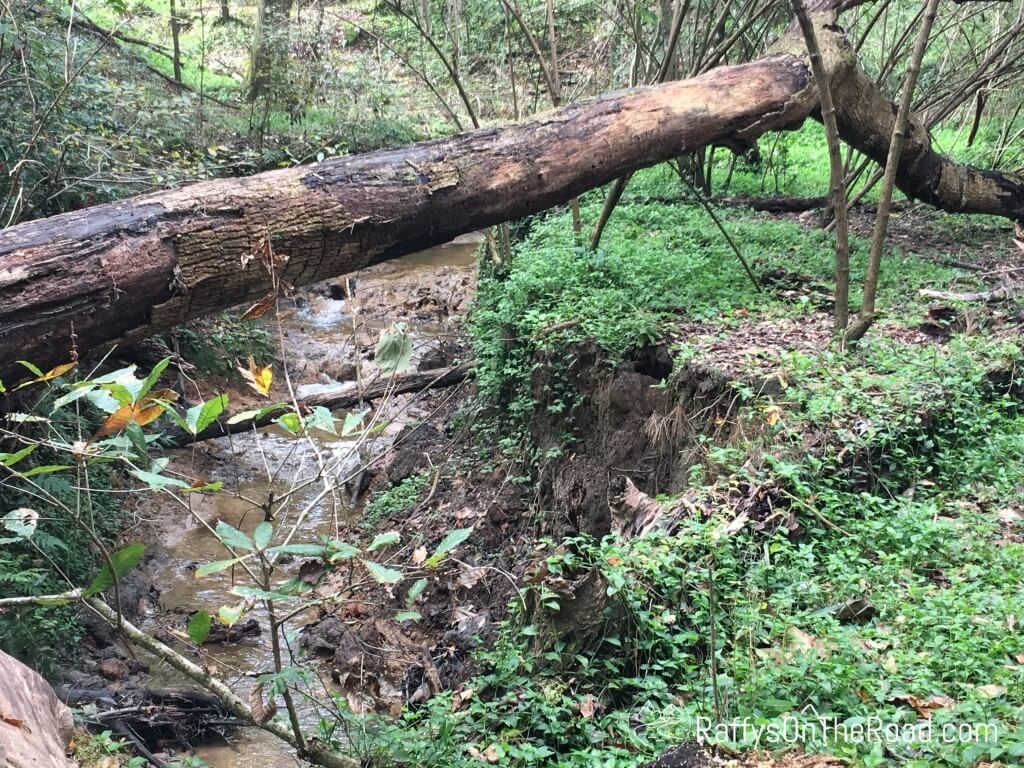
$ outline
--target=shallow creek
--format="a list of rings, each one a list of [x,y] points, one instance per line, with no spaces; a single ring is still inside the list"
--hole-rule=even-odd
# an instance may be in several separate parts
[[[392,422],[358,451],[353,442],[320,432],[314,443],[293,439],[280,427],[213,442],[204,447],[203,464],[210,478],[224,481],[226,493],[190,497],[194,512],[213,527],[221,519],[250,535],[264,517],[263,507],[271,493],[276,500],[290,494],[288,504],[275,513],[275,542],[293,525],[297,515],[308,509],[293,541],[309,543],[321,533],[345,539],[345,527],[359,516],[359,505],[344,486],[319,501],[324,489],[323,481],[309,482],[317,473],[318,461],[331,468],[330,476],[343,479],[354,473],[366,457],[383,454],[404,424],[426,414],[398,399],[391,407]],[[446,317],[454,308],[460,313],[468,298],[455,292],[471,293],[478,241],[467,239],[385,263],[355,277],[354,299],[335,299],[317,295],[302,301],[281,320],[288,353],[308,359],[354,360],[374,344],[380,332],[399,320],[406,323],[414,343],[414,363],[458,329]],[[149,570],[150,581],[160,592],[144,623],[149,630],[166,629],[181,635],[190,613],[203,608],[215,616],[218,608],[237,604],[231,568],[196,580],[195,566],[228,556],[217,540],[179,507],[149,510],[147,514],[175,520],[161,532],[163,554]],[[263,632],[236,643],[204,645],[205,664],[216,670],[248,702],[255,675],[273,670],[267,615],[258,607],[245,615],[260,622]],[[297,763],[286,745],[257,728],[241,728],[224,743],[198,745],[197,754],[215,768],[274,768]],[[342,385],[309,363],[293,377],[299,396]],[[150,686],[170,686],[190,684],[173,670],[151,659]],[[292,648],[301,660],[296,630],[315,617],[312,608],[309,616],[298,616],[290,623]],[[300,700],[301,715],[308,730],[316,725],[318,714],[314,705]],[[183,450],[175,460],[194,467],[195,455]],[[360,374],[372,376],[372,362]]]

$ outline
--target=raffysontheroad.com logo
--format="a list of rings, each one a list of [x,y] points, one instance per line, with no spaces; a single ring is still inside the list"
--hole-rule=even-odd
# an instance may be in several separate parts
[[[913,723],[895,723],[876,716],[855,717],[842,720],[830,715],[820,715],[811,705],[794,715],[789,715],[767,722],[749,717],[735,718],[718,722],[708,717],[697,717],[696,738],[701,743],[730,743],[758,747],[769,747],[829,743],[866,744],[879,742],[892,745],[935,744],[960,744],[980,742],[998,742],[999,725],[990,723],[956,722],[934,723],[928,719]]]

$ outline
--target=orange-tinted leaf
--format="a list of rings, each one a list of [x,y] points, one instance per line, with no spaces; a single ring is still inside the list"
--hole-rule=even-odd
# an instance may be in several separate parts
[[[56,366],[50,370],[32,379],[21,383],[15,390],[22,388],[31,384],[50,381],[66,374],[77,366],[77,362],[71,362]]]
[[[134,422],[140,426],[144,426],[156,420],[164,412],[165,406],[159,401],[168,402],[177,401],[178,393],[173,390],[165,389],[156,392],[144,398],[138,403],[125,405],[110,415],[90,440],[95,440],[108,435],[117,433],[124,429],[130,422]]]
[[[265,315],[275,304],[276,297],[276,293],[271,293],[249,307],[241,317],[242,320],[250,321],[258,319]]]
[[[42,381],[49,381],[64,375],[76,367],[77,363],[75,362],[71,362],[65,364],[59,365],[53,368],[42,376],[39,380]]]
[[[174,390],[168,389],[164,389],[151,393],[140,402],[145,405],[151,404],[156,401],[171,402],[176,402],[180,395]]]
[[[133,419],[135,412],[136,406],[129,404],[120,408],[107,417],[100,429],[93,435],[92,441],[108,435],[117,433],[124,429]]]

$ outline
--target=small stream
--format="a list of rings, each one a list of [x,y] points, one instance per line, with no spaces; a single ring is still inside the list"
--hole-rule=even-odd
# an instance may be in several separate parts
[[[314,504],[324,487],[321,481],[306,482],[317,474],[319,460],[332,467],[332,476],[342,478],[352,474],[367,456],[382,454],[405,423],[426,415],[416,408],[402,409],[398,399],[396,420],[363,445],[362,457],[352,441],[320,432],[313,447],[307,440],[296,440],[281,428],[266,428],[257,436],[247,435],[217,440],[207,454],[209,478],[225,481],[225,492],[190,496],[193,512],[214,527],[220,519],[251,535],[264,516],[263,508],[269,498],[279,499],[291,493],[288,504],[275,513],[275,540],[292,526],[298,511],[310,507],[294,542],[313,542],[319,534],[345,539],[345,528],[357,520],[361,510],[345,487]],[[380,332],[399,320],[405,322],[414,342],[414,362],[458,329],[433,307],[454,300],[445,294],[473,282],[478,240],[469,238],[379,265],[356,277],[355,299],[335,299],[317,295],[302,301],[281,320],[289,351],[313,360],[354,360],[357,354],[373,347]],[[224,549],[212,535],[177,506],[148,511],[149,515],[172,516],[175,521],[161,543],[165,552],[148,574],[161,593],[144,625],[151,630],[162,628],[181,633],[191,612],[204,608],[214,615],[220,607],[238,604],[240,598],[231,591],[238,574],[229,569],[196,580],[195,566],[227,557]],[[204,645],[205,661],[247,701],[256,675],[273,670],[273,659],[265,614],[260,606],[245,614],[261,623],[263,634],[234,643]],[[275,768],[297,762],[287,746],[258,728],[241,728],[225,742],[200,745],[196,752],[214,768]],[[315,378],[308,369],[297,373],[299,397],[341,385],[320,371]],[[191,685],[175,671],[152,660],[150,686]],[[315,726],[320,713],[309,701],[301,703],[301,715],[308,728]],[[297,616],[289,625],[293,631],[316,618],[314,608],[308,616]],[[194,454],[183,450],[175,461],[194,462]],[[360,371],[365,377],[374,371],[370,362]],[[312,680],[322,698],[321,682]]]

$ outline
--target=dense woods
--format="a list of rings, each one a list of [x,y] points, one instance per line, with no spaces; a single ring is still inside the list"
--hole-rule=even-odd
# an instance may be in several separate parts
[[[1024,3],[921,0],[218,0],[0,0],[0,664],[25,693],[4,701],[0,755],[86,766],[544,766],[809,765],[1010,766],[1021,758],[1024,417],[1020,381],[1024,232]]]

